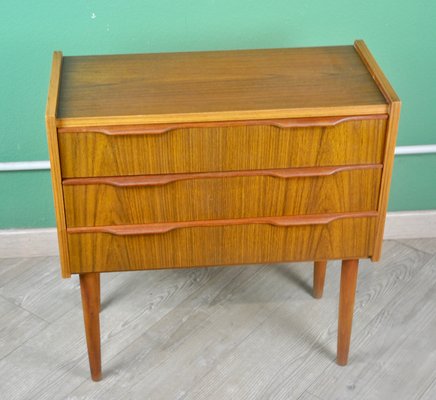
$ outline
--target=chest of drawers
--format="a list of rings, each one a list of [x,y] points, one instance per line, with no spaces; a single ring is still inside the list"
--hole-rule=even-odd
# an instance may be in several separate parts
[[[54,54],[46,116],[62,271],[63,278],[79,273],[92,379],[101,378],[99,319],[99,274],[103,272],[296,261],[314,261],[314,297],[321,297],[327,260],[343,259],[339,313],[338,364],[347,364],[358,263],[359,258],[380,259],[385,218],[400,108],[400,101],[363,42],[357,40],[353,46],[209,52],[63,57],[59,51]]]

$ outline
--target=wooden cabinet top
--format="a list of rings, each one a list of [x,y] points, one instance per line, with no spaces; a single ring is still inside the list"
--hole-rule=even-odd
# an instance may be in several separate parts
[[[383,76],[377,77],[378,67],[362,40],[351,46],[224,51],[63,57],[61,52],[55,53],[54,63],[58,64],[58,83],[51,83],[58,86],[54,107],[58,126],[102,125],[211,121],[325,116],[387,113],[389,102],[397,99],[395,94]]]

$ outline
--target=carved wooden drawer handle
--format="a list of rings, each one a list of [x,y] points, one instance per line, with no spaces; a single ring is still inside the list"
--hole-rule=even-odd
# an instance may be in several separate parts
[[[229,171],[221,172],[188,173],[136,176],[108,177],[72,178],[63,180],[63,185],[90,185],[103,184],[118,187],[153,186],[160,186],[183,180],[191,180],[195,179],[243,177],[266,176],[280,178],[296,178],[326,176],[333,175],[340,172],[367,169],[381,169],[383,164],[369,164],[365,165],[352,165],[319,167],[310,167],[290,168],[259,170]]]
[[[309,215],[291,216],[247,218],[216,220],[194,221],[188,221],[168,223],[156,223],[137,225],[122,225],[67,228],[68,234],[87,233],[106,233],[119,236],[141,235],[152,234],[160,234],[183,228],[206,227],[255,224],[269,224],[274,226],[285,227],[305,225],[324,225],[339,219],[351,218],[375,217],[379,214],[375,211],[369,211],[365,212],[355,212],[331,214]]]
[[[239,126],[273,126],[279,128],[326,127],[334,126],[348,121],[365,120],[379,120],[388,118],[388,114],[375,114],[373,115],[362,115],[346,116],[324,117],[298,118],[282,119],[254,120],[228,121],[185,123],[162,124],[123,126],[106,126],[84,127],[62,127],[58,128],[58,133],[72,133],[76,132],[93,133],[98,133],[111,136],[140,135],[153,135],[166,133],[176,129],[189,128],[209,128]]]

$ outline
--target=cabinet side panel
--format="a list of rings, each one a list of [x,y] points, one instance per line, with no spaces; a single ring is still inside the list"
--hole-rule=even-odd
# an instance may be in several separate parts
[[[381,256],[382,245],[384,232],[385,222],[389,196],[390,187],[394,160],[395,147],[397,136],[401,105],[401,102],[396,101],[390,104],[390,116],[388,122],[386,133],[386,140],[383,171],[380,190],[379,203],[378,209],[379,213],[378,221],[376,230],[374,252],[371,258],[374,261],[378,261]]]
[[[385,222],[394,159],[394,154],[401,106],[401,102],[397,94],[363,40],[356,40],[354,46],[356,51],[373,78],[377,85],[389,104],[389,117],[386,132],[386,136],[383,165],[384,164],[380,190],[379,205],[378,209],[379,213],[379,217],[376,230],[374,252],[373,256],[371,257],[374,262],[380,260]]]
[[[54,52],[53,59],[46,111],[46,123],[48,146],[50,159],[51,173],[57,228],[61,267],[62,269],[62,277],[67,278],[71,276],[69,261],[66,227],[65,213],[63,195],[58,142],[57,138],[56,117],[56,113],[58,98],[59,86],[62,63],[62,52]]]

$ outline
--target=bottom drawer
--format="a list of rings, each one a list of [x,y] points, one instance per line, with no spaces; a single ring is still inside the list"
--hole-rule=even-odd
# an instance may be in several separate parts
[[[68,234],[69,253],[72,273],[98,272],[153,269],[255,263],[265,263],[350,258],[366,258],[372,255],[374,244],[374,234],[377,217],[365,217],[341,218],[326,222],[309,225],[278,226],[267,223],[253,223],[218,226],[190,226],[169,230],[161,229],[162,233],[132,234],[127,228],[124,232],[119,231],[115,234],[110,233],[77,231]]]

